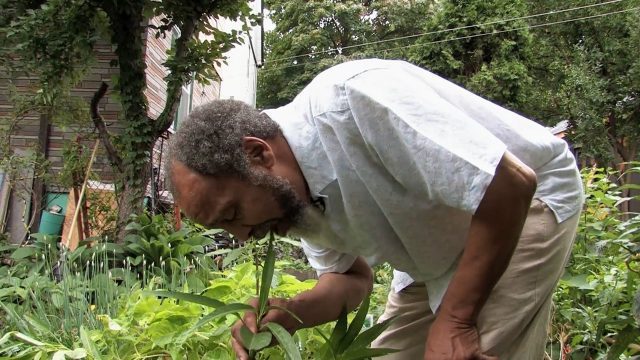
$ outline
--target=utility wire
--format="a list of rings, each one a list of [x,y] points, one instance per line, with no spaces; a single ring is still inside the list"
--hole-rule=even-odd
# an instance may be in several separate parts
[[[380,49],[372,52],[375,53],[385,52],[418,46],[442,43],[479,37],[495,35],[503,33],[526,29],[532,29],[554,25],[586,20],[624,13],[636,10],[640,10],[640,6],[627,9],[593,15],[570,19],[551,22],[541,24],[531,25],[508,29],[470,35],[447,39],[438,40],[422,43],[416,43],[409,45],[386,49]],[[263,69],[263,72],[268,72],[318,63],[327,59],[322,59],[320,60],[307,62],[271,68],[267,68]]]
[[[435,34],[450,32],[460,30],[515,21],[563,13],[612,4],[620,2],[625,0],[611,0],[605,2],[582,6],[566,9],[554,10],[544,13],[530,15],[505,19],[478,24],[469,25],[448,29],[439,30],[404,36],[388,39],[369,42],[342,47],[307,53],[303,54],[279,58],[263,62],[266,64],[280,62],[287,60],[337,51],[371,45],[395,41]]]

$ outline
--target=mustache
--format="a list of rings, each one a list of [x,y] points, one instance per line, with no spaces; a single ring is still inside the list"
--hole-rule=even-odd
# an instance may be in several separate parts
[[[279,220],[280,219],[272,219],[259,224],[254,226],[251,231],[249,235],[255,239],[257,240],[260,239],[264,238],[277,224]]]

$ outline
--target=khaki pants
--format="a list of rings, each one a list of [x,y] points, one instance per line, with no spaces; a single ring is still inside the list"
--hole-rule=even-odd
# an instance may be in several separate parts
[[[553,291],[563,271],[571,250],[577,226],[579,215],[574,216],[559,224],[550,209],[541,201],[533,200],[518,244],[508,268],[494,288],[479,316],[478,327],[482,351],[497,356],[502,360],[542,360],[544,355]],[[390,292],[385,310],[380,321],[395,315],[399,316],[384,333],[371,346],[400,349],[402,351],[378,359],[393,360],[423,360],[427,332],[435,317],[429,308],[427,291],[423,283],[415,283],[398,293]]]

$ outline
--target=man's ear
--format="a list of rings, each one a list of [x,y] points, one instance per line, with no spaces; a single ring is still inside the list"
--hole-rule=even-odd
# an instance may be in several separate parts
[[[268,169],[274,166],[276,160],[275,155],[273,149],[268,142],[262,139],[255,137],[243,137],[243,148],[248,157],[250,164],[260,166]]]

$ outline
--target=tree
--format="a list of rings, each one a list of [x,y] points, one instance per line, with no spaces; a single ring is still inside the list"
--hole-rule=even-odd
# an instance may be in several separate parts
[[[259,75],[259,104],[263,107],[278,106],[290,101],[315,75],[329,66],[348,59],[363,57],[400,58],[424,67],[489,99],[548,126],[568,119],[573,127],[569,140],[579,147],[583,158],[594,159],[598,164],[611,166],[638,159],[640,135],[640,31],[639,0],[596,4],[575,0],[560,5],[552,0],[533,2],[500,0],[442,1],[367,1],[363,3],[354,1],[305,2],[273,0],[267,2],[276,28],[266,39],[267,50],[266,65]]]
[[[472,0],[470,1],[443,1],[438,3],[431,17],[425,20],[423,30],[425,35],[420,37],[410,52],[408,59],[413,62],[490,99],[515,110],[526,98],[528,87],[532,80],[527,66],[531,58],[531,43],[532,37],[523,20],[505,22],[501,20],[521,17],[526,14],[525,1],[497,0]],[[508,31],[515,28],[519,30]]]
[[[321,71],[341,62],[351,59],[377,56],[393,58],[403,57],[406,41],[390,41],[397,37],[414,34],[419,30],[420,18],[424,17],[431,1],[358,1],[354,0],[340,1],[296,1],[270,0],[265,2],[275,26],[274,30],[266,34],[265,44],[266,56],[264,69],[259,73],[258,84],[258,107],[275,107],[289,102]]]
[[[573,128],[572,140],[580,146],[582,155],[587,158],[592,158],[601,165],[613,166],[638,159],[640,135],[640,50],[640,14],[637,9],[640,1],[634,0],[622,3],[589,8],[575,12],[561,13],[545,19],[545,21],[565,21],[585,17],[591,18],[547,27],[538,31],[532,45],[536,50],[536,56],[530,64],[537,85],[533,90],[533,98],[538,100],[523,104],[526,111],[548,123],[555,123],[561,120],[569,120]],[[557,8],[557,3],[550,1],[541,1],[532,6],[531,12],[544,13]],[[583,1],[570,1],[563,3],[563,8],[573,8],[586,5]],[[635,11],[616,12],[635,7]]]
[[[54,102],[57,94],[65,94],[82,77],[93,56],[93,47],[99,39],[110,42],[115,50],[119,72],[115,88],[122,105],[120,120],[125,130],[120,134],[110,134],[94,106],[92,118],[112,165],[120,175],[119,184],[119,224],[128,220],[129,215],[140,210],[146,185],[150,177],[148,163],[155,140],[170,127],[179,103],[182,85],[192,79],[205,83],[216,77],[214,66],[220,64],[226,51],[240,42],[239,31],[225,33],[215,28],[211,19],[223,17],[255,25],[258,18],[250,14],[250,8],[245,0],[212,1],[200,0],[186,2],[174,0],[153,1],[149,0],[116,1],[112,0],[0,0],[0,30],[1,66],[14,71],[23,71],[38,76],[42,93],[48,93]],[[142,34],[145,27],[154,27],[157,36],[165,36],[176,28],[180,33],[164,65],[168,68],[166,106],[157,119],[148,118],[145,91],[145,66]],[[162,26],[153,26],[149,20],[156,16],[160,17]],[[102,87],[93,100],[97,102],[106,89]]]

